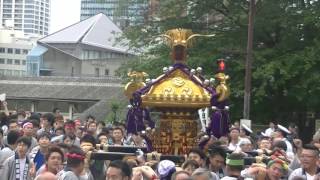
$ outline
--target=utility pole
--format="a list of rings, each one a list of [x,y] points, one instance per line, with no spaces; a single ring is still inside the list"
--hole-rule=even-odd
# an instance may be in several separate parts
[[[244,105],[243,118],[246,119],[250,119],[250,109],[251,89],[251,78],[252,70],[253,50],[253,33],[254,25],[255,5],[255,1],[257,0],[250,0],[249,17],[248,30],[247,49],[246,57],[245,74],[245,84],[244,101]]]

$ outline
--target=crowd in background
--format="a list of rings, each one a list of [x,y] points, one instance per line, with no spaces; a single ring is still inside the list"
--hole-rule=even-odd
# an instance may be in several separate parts
[[[299,138],[296,126],[292,124],[287,128],[275,122],[270,122],[269,128],[257,134],[245,125],[234,123],[230,128],[229,135],[218,138],[206,135],[199,135],[199,141],[195,148],[190,150],[182,164],[168,160],[160,160],[156,158],[148,160],[145,155],[129,156],[115,161],[91,159],[89,155],[93,152],[103,151],[96,148],[100,145],[141,147],[141,148],[149,146],[142,131],[132,134],[127,134],[125,125],[120,123],[106,125],[103,121],[99,121],[89,115],[85,121],[65,119],[61,114],[59,109],[55,108],[52,113],[40,113],[20,111],[13,113],[9,113],[6,102],[1,102],[4,109],[0,114],[0,180],[7,180],[93,180],[97,179],[116,180],[128,179],[139,180],[143,179],[184,180],[216,180],[248,179],[271,180],[285,179],[294,180],[305,179],[309,180],[320,179],[319,157],[320,137],[320,132],[315,133],[313,142],[302,142]]]

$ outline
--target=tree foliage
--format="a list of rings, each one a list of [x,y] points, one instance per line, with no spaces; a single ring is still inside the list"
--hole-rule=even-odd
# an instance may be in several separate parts
[[[252,71],[251,119],[262,122],[274,118],[280,118],[288,121],[294,113],[316,111],[319,104],[320,87],[318,81],[320,77],[320,61],[318,57],[320,50],[320,2],[316,0],[257,0],[254,31],[254,59]],[[194,68],[201,65],[207,78],[214,76],[216,67],[215,59],[225,58],[227,63],[227,73],[231,76],[230,85],[233,94],[230,99],[232,119],[239,119],[242,115],[243,104],[246,45],[247,41],[248,9],[248,0],[166,0],[160,2],[160,8],[156,17],[151,18],[143,24],[127,28],[124,35],[130,40],[130,48],[140,51],[140,56],[135,60],[129,62],[118,71],[120,75],[125,76],[128,69],[146,71],[153,79],[161,73],[163,67],[170,65],[169,49],[162,44],[158,35],[164,33],[166,30],[179,27],[192,29],[195,33],[209,34],[216,33],[216,38],[199,38],[193,48],[189,49],[188,65]]]

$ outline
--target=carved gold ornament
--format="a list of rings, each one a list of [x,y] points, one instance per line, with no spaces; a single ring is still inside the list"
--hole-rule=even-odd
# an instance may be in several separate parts
[[[148,74],[144,72],[131,71],[133,72],[129,72],[128,75],[131,79],[131,81],[130,82],[126,84],[125,88],[125,92],[124,92],[126,96],[130,99],[132,98],[132,94],[137,90],[145,86],[145,83],[143,82],[146,77],[148,77]]]
[[[219,73],[215,75],[215,78],[220,81],[217,87],[216,88],[216,93],[217,93],[219,97],[218,96],[218,101],[220,102],[226,99],[230,96],[230,90],[228,86],[227,87],[226,82],[229,78],[229,76],[224,74],[225,73]]]
[[[193,32],[191,30],[187,29],[178,28],[176,29],[168,30],[166,33],[162,35],[162,36],[166,38],[166,43],[172,48],[179,45],[186,47],[191,47],[193,42],[193,38],[196,37],[212,37],[216,35],[214,34],[209,35],[193,34]]]
[[[180,77],[176,77],[172,79],[172,84],[178,87],[180,87],[184,85],[185,83],[184,79],[183,79]]]

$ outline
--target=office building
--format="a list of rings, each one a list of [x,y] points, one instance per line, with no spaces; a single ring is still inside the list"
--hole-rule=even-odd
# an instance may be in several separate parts
[[[47,35],[49,30],[50,14],[50,0],[0,0],[0,25],[5,26],[12,26],[15,30],[19,30],[25,33],[30,33],[42,35]]]
[[[116,25],[122,29],[123,29],[131,25],[134,25],[139,23],[143,23],[147,15],[149,3],[147,0],[146,1],[136,2],[116,0],[103,0],[99,1],[95,0],[81,0],[81,17],[80,15],[81,20],[83,20],[99,13],[102,13],[109,17]]]

